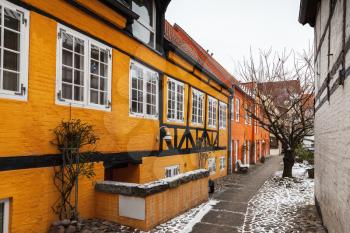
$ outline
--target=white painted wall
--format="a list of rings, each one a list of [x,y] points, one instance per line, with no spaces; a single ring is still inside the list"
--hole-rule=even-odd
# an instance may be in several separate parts
[[[325,103],[316,113],[315,120],[315,195],[320,205],[324,223],[330,233],[350,232],[350,77],[347,77],[344,87],[339,87],[331,97],[329,102]],[[350,2],[347,0],[337,0],[334,15],[331,22],[330,57],[330,70],[341,51],[342,47],[343,1],[347,1],[347,27],[346,38],[350,37]],[[327,34],[322,46],[321,52],[316,59],[316,71],[319,75],[316,85],[316,90],[320,87],[327,76],[328,70],[328,36]],[[329,12],[329,0],[321,0],[321,8],[316,18],[315,32],[317,47],[319,42],[327,21]],[[346,57],[346,68],[350,67],[350,52]],[[338,74],[334,79],[338,78]],[[326,92],[321,96],[325,96]]]

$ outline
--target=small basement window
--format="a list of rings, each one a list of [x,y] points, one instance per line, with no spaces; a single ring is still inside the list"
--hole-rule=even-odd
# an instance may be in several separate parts
[[[175,166],[166,167],[165,170],[165,176],[166,178],[173,177],[180,174],[180,169],[179,165],[173,165]]]

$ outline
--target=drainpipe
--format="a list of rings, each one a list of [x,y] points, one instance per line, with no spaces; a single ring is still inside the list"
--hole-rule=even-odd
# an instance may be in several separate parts
[[[227,142],[228,148],[228,162],[227,160],[228,166],[228,174],[232,174],[233,173],[232,160],[232,120],[231,120],[233,116],[232,113],[231,108],[232,110],[232,103],[234,96],[234,86],[232,86],[232,93],[229,97],[228,108],[228,144]]]

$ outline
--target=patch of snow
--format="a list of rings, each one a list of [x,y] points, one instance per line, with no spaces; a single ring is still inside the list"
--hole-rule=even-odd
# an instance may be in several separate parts
[[[313,166],[308,165],[308,164],[305,160],[304,163],[295,163],[292,169],[292,173],[293,177],[302,178],[306,178],[307,176],[307,169],[311,168]],[[283,171],[278,171],[273,175],[280,177],[282,177]]]
[[[180,174],[173,177],[166,178],[151,182],[143,184],[133,183],[122,182],[114,181],[102,181],[98,182],[98,183],[116,186],[133,187],[137,187],[143,189],[151,188],[154,187],[170,183],[171,182],[179,179],[185,177],[193,175],[202,173],[208,171],[205,169],[198,169],[196,170],[195,170]]]
[[[321,222],[317,215],[314,200],[314,179],[308,179],[306,170],[310,165],[297,163],[293,168],[293,176],[296,178],[281,178],[282,171],[277,172],[274,177],[268,179],[251,200],[249,201],[245,217],[244,223],[242,227],[242,232],[296,232],[304,232],[307,228],[311,232],[324,232]],[[312,217],[310,220],[310,213],[312,213]]]
[[[159,225],[149,232],[148,233],[152,232],[163,233],[176,232],[187,233],[191,232],[195,224],[196,224],[201,221],[201,220],[219,201],[212,199],[207,202],[203,203],[200,205],[196,207],[191,209],[183,214],[176,217],[172,219],[165,223]]]

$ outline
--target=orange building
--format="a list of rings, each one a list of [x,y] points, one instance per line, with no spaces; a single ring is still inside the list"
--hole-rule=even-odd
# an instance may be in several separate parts
[[[264,129],[250,116],[249,111],[259,114],[260,110],[255,104],[255,98],[248,85],[237,83],[234,86],[234,93],[232,101],[231,116],[231,121],[232,157],[232,163],[236,171],[236,164],[239,159],[244,165],[254,164],[258,162],[262,156],[269,156],[269,133]]]

